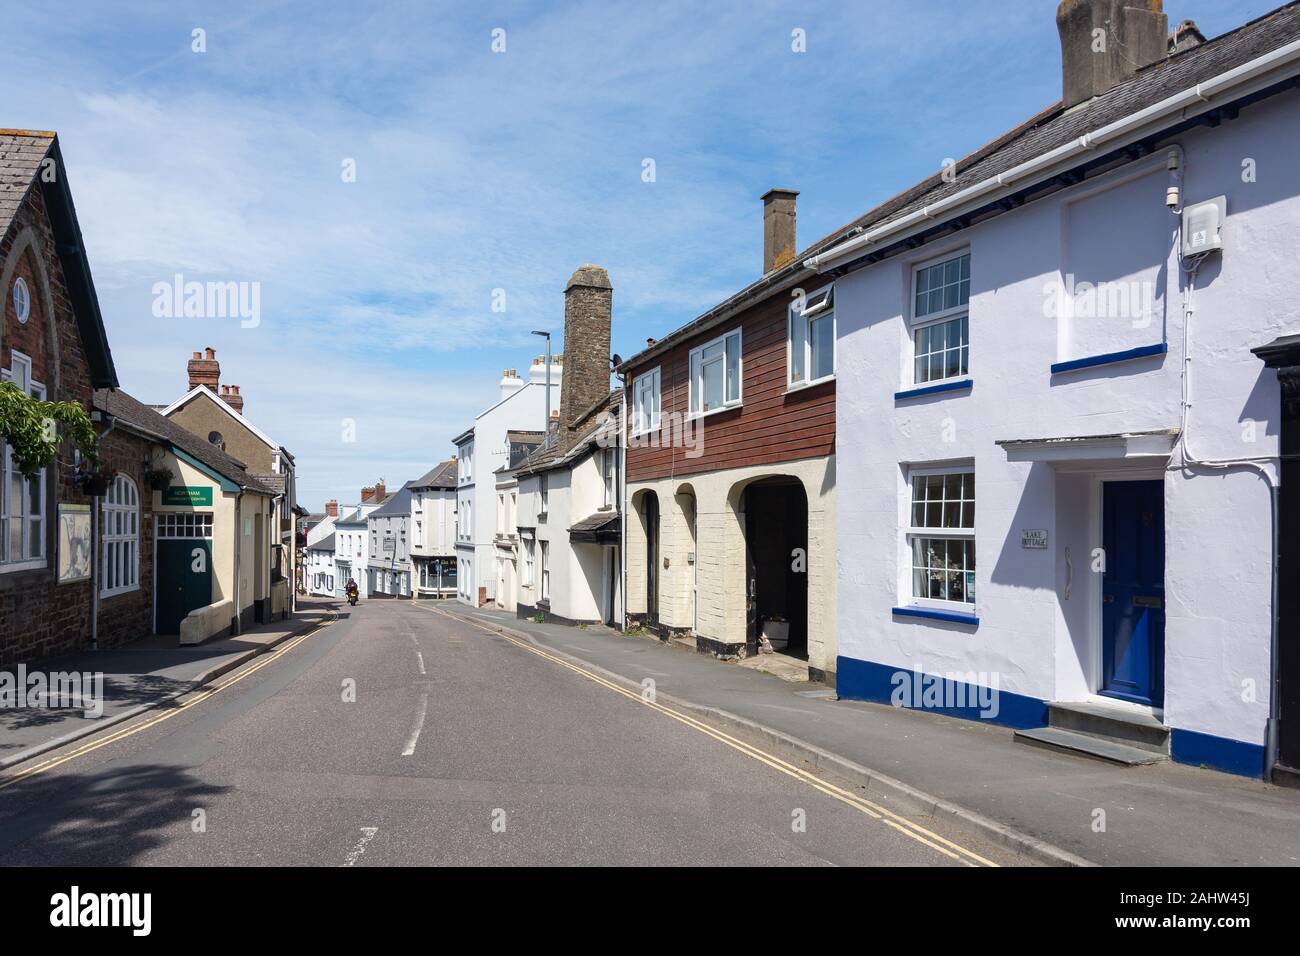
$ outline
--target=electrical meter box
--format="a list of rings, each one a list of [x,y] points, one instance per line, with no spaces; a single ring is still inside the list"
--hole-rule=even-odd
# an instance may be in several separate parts
[[[1212,252],[1223,251],[1222,227],[1226,214],[1226,197],[1221,196],[1214,199],[1184,207],[1182,219],[1182,257],[1186,258]]]

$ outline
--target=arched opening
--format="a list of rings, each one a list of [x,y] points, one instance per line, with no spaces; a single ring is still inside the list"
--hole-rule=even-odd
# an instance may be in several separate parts
[[[660,548],[660,516],[658,496],[652,491],[645,491],[640,493],[634,503],[639,515],[645,538],[645,617],[644,621],[646,626],[656,626],[659,622],[659,588],[660,576],[658,572]]]
[[[746,654],[754,654],[767,644],[775,651],[806,660],[808,656],[808,510],[806,490],[798,479],[786,476],[773,476],[745,485],[738,503],[744,515],[746,566]]]
[[[694,489],[690,484],[683,484],[677,491],[674,497],[682,519],[682,525],[686,533],[685,548],[685,589],[686,609],[685,620],[690,622],[691,633],[698,633],[698,589],[697,524],[698,512],[697,501]]]

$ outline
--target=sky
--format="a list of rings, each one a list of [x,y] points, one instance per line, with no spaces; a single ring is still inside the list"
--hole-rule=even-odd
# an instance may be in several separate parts
[[[798,189],[798,246],[808,245],[1054,102],[1061,94],[1055,0],[855,0],[851,2],[396,2],[241,2],[0,0],[7,28],[4,126],[58,132],[121,387],[145,403],[169,404],[187,389],[186,362],[196,349],[216,348],[224,382],[241,386],[247,418],[295,454],[301,505],[318,512],[329,497],[348,503],[381,477],[393,489],[455,453],[450,440],[497,398],[503,368],[526,370],[542,343],[531,330],[549,329],[562,350],[563,286],[576,267],[592,261],[608,269],[614,290],[613,351],[627,357],[748,285],[762,272],[762,194],[774,186]],[[170,284],[233,282],[258,300],[257,317],[190,315],[160,305],[158,283]],[[1193,18],[1208,36],[1217,36],[1280,5],[1280,0],[1166,0],[1170,24]]]

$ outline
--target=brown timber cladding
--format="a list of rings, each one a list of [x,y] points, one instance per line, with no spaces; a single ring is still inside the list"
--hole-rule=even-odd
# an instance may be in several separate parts
[[[634,482],[833,455],[835,440],[835,381],[787,392],[787,297],[778,294],[720,325],[683,340],[661,355],[653,356],[629,369],[628,387],[629,419],[635,378],[657,367],[661,368],[661,428],[658,434],[667,441],[675,430],[667,428],[672,412],[684,418],[688,410],[689,353],[692,349],[740,326],[742,330],[742,406],[700,419],[702,455],[689,458],[684,447],[647,447],[657,433],[631,438],[627,452],[627,481]]]

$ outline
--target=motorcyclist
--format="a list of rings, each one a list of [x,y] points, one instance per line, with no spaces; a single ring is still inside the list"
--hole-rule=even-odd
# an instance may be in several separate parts
[[[350,605],[355,605],[357,600],[358,592],[358,587],[354,579],[349,578],[345,588],[348,600]]]

